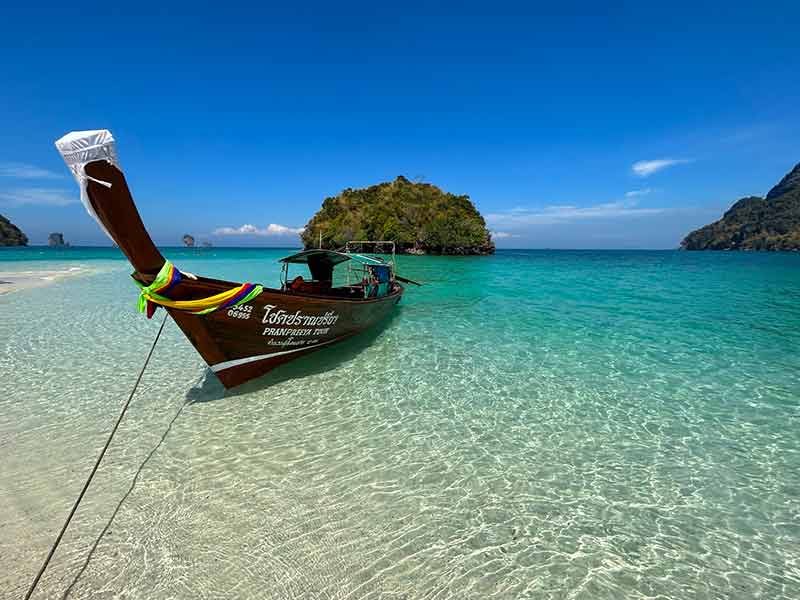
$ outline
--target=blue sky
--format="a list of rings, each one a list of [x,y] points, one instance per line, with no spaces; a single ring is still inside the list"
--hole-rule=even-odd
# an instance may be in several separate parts
[[[27,232],[33,243],[44,243],[49,232],[62,231],[73,244],[108,244],[78,202],[78,193],[52,143],[69,130],[107,128],[115,134],[123,167],[145,222],[159,245],[178,244],[185,231],[217,245],[297,245],[296,234],[330,194],[403,176],[424,179],[454,193],[468,193],[493,229],[499,247],[600,248],[672,248],[689,230],[716,219],[737,197],[765,194],[800,158],[800,35],[800,3],[619,3],[610,9],[599,3],[354,3],[259,4],[186,4],[122,6],[43,2],[30,9],[18,3],[5,7],[0,32],[0,124],[0,211]]]

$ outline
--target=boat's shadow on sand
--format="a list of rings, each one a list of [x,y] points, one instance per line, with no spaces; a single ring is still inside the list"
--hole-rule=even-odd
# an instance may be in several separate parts
[[[329,347],[321,349],[298,359],[280,366],[266,374],[227,391],[210,369],[206,369],[203,379],[200,384],[187,391],[186,400],[194,403],[208,402],[253,393],[292,379],[296,379],[330,370],[356,357],[374,342],[397,316],[400,310],[395,310],[380,323],[368,330]]]

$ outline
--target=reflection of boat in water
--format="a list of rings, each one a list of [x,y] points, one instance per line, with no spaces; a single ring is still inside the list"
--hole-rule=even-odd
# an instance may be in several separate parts
[[[400,299],[405,289],[397,280],[414,283],[395,275],[393,246],[391,260],[358,254],[320,249],[304,251],[284,258],[280,289],[272,289],[249,283],[238,283],[201,277],[180,271],[162,256],[145,229],[132,198],[117,158],[113,137],[105,130],[69,133],[55,143],[81,187],[81,199],[89,212],[128,258],[135,270],[132,276],[141,289],[139,304],[141,310],[151,316],[158,306],[164,307],[225,386],[232,387],[268,372],[279,365],[352,336],[374,325],[386,316]],[[292,264],[307,267],[311,279],[299,276],[289,281],[289,271]],[[346,281],[339,282],[339,268],[334,285],[334,270],[337,265],[346,266]]]

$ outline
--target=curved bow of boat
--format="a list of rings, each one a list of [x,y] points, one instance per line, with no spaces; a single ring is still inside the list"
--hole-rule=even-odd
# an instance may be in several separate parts
[[[77,181],[81,191],[81,200],[87,211],[126,256],[138,273],[156,276],[166,261],[153,242],[142,221],[132,197],[120,165],[113,136],[108,130],[72,131],[55,142],[56,147]]]

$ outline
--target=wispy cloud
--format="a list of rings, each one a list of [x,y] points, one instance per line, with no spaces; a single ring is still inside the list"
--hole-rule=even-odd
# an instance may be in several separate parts
[[[626,192],[625,195],[626,198],[636,198],[647,195],[654,191],[650,188],[646,188],[644,189],[634,190]]]
[[[304,228],[294,228],[278,224],[271,223],[265,228],[260,228],[250,224],[245,224],[237,228],[231,227],[221,227],[214,230],[214,235],[224,236],[233,235],[279,236],[298,235],[303,232]]]
[[[60,179],[64,177],[61,175],[36,166],[22,163],[4,162],[0,162],[0,177],[6,177],[22,179]]]
[[[518,235],[509,232],[499,231],[492,231],[491,236],[495,239],[505,239],[519,237]]]
[[[647,177],[657,172],[676,165],[692,162],[688,159],[668,159],[662,159],[638,161],[631,166],[632,170],[638,177]]]
[[[494,226],[511,228],[535,225],[550,225],[590,220],[632,218],[660,214],[668,210],[663,208],[638,208],[635,201],[618,201],[582,207],[571,205],[556,205],[537,208],[515,208],[508,211],[488,214],[485,220]]]
[[[13,205],[31,205],[62,206],[72,204],[78,202],[77,195],[73,192],[66,192],[60,189],[42,188],[21,188],[8,191],[0,192],[0,201]]]

